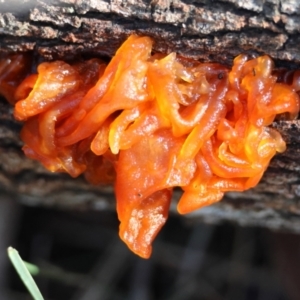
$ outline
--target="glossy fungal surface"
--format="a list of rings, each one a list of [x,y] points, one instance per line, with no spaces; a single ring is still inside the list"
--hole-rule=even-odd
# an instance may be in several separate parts
[[[255,186],[260,180],[274,154],[285,151],[286,145],[279,133],[268,127],[279,114],[293,120],[297,117],[299,109],[300,72],[289,73],[289,79],[284,78],[283,73],[275,72],[271,58],[264,56],[249,60],[244,54],[235,58],[231,69],[215,63],[202,63],[178,57],[173,53],[166,55],[151,55],[153,41],[149,38],[132,35],[122,45],[108,65],[97,59],[71,64],[61,61],[40,63],[36,74],[31,74],[10,92],[2,78],[11,78],[2,72],[0,76],[0,91],[5,97],[13,92],[12,103],[16,102],[14,114],[16,119],[25,122],[21,134],[24,145],[23,150],[28,157],[38,160],[51,172],[66,172],[74,177],[84,174],[87,180],[94,184],[114,184],[117,202],[117,211],[120,222],[120,237],[132,251],[144,258],[151,256],[151,244],[166,220],[174,187],[182,187],[183,193],[178,205],[178,212],[184,214],[219,201],[227,191],[243,191]]]

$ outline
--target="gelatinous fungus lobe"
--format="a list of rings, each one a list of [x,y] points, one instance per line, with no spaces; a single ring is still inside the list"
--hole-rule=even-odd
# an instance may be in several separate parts
[[[15,103],[15,117],[25,122],[21,135],[24,145],[23,149],[27,156],[40,161],[50,171],[65,172],[75,177],[83,173],[87,180],[94,184],[115,184],[118,217],[120,221],[120,237],[133,252],[145,258],[150,256],[152,248],[151,244],[167,219],[173,187],[182,187],[183,193],[177,207],[180,213],[187,213],[219,201],[227,191],[242,191],[257,185],[274,154],[285,151],[285,143],[278,132],[268,127],[279,114],[290,119],[296,118],[299,110],[300,70],[288,74],[274,71],[273,62],[267,55],[250,60],[244,55],[236,57],[231,70],[217,63],[203,63],[178,57],[174,52],[168,55],[158,54],[151,55],[153,41],[149,38],[132,35],[122,45],[108,65],[97,59],[71,64],[61,61],[41,63],[36,74],[30,74],[23,80],[26,72],[20,71],[14,61],[26,62],[23,56],[0,60],[0,93],[9,98],[11,103]],[[11,79],[19,72],[24,76],[12,83]],[[8,74],[3,71],[5,64],[11,67]]]
[[[21,82],[28,74],[30,72],[31,62],[31,55],[27,54],[2,54],[0,60],[0,95],[4,96],[11,104],[15,104],[15,99],[14,95],[17,87]]]

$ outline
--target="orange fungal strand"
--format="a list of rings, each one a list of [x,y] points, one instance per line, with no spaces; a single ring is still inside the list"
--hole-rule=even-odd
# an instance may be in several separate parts
[[[118,217],[120,221],[120,237],[132,251],[147,259],[152,252],[152,242],[167,219],[173,187],[182,187],[183,193],[177,208],[183,214],[217,202],[229,191],[243,191],[255,186],[260,180],[274,155],[287,149],[285,143],[278,131],[268,127],[277,117],[295,119],[299,111],[300,71],[274,70],[274,62],[267,55],[249,60],[245,54],[235,58],[231,70],[216,63],[203,63],[178,56],[174,53],[151,55],[153,41],[149,38],[132,35],[123,44],[108,65],[97,59],[71,64],[60,61],[39,64],[37,74],[30,74],[24,79],[28,71],[24,70],[29,58],[23,54],[7,56],[0,60],[0,93],[12,103],[16,102],[14,114],[17,120],[25,121],[21,134],[24,144],[23,150],[28,157],[38,160],[51,172],[65,172],[74,177],[83,174],[88,181],[94,184],[115,184]]]
[[[70,145],[95,133],[101,126],[107,117],[117,111],[125,109],[130,109],[144,101],[148,101],[149,94],[147,90],[146,74],[148,67],[147,60],[150,56],[152,43],[151,39],[144,37],[131,36],[122,46],[117,52],[116,55],[108,66],[103,75],[92,89],[88,92],[79,108],[79,113],[84,112],[84,116],[75,130],[69,135],[58,139],[59,145]],[[75,110],[74,115],[78,112]]]
[[[58,103],[63,97],[74,92],[79,88],[81,81],[78,72],[68,64],[61,61],[51,62],[45,62],[38,66],[38,75],[34,88],[25,99],[17,99],[18,101],[15,106],[15,118],[19,120],[25,120],[32,116],[36,115],[45,111],[51,107],[54,103]]]
[[[0,95],[4,96],[11,104],[15,104],[16,100],[14,96],[15,91],[18,86],[27,75],[31,65],[31,57],[27,54],[14,54],[10,55],[6,54],[0,58]]]

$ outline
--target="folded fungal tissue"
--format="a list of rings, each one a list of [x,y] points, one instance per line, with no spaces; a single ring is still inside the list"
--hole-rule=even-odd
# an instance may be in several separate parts
[[[117,211],[120,222],[119,236],[133,252],[146,259],[151,255],[153,240],[167,219],[173,188],[180,187],[183,191],[177,207],[179,213],[184,214],[219,201],[227,191],[243,191],[255,186],[259,181],[273,156],[287,147],[278,131],[268,127],[279,114],[286,119],[296,119],[299,109],[300,71],[282,74],[276,71],[271,57],[263,56],[249,60],[245,54],[235,58],[231,69],[216,63],[203,63],[171,54],[151,54],[153,41],[148,37],[132,35],[122,45],[108,64],[98,58],[72,63],[61,61],[42,62],[37,68],[37,73],[30,73],[30,57],[26,54],[5,55],[0,60],[0,93],[15,106],[14,115],[17,120],[25,122],[20,136],[24,143],[23,150],[26,156],[39,161],[51,172],[65,172],[74,177],[84,174],[86,180],[93,184],[114,184]]]

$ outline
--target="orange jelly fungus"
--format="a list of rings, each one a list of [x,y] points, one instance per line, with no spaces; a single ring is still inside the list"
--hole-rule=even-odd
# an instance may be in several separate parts
[[[44,62],[39,65],[37,74],[31,74],[14,90],[15,118],[25,122],[21,135],[24,145],[23,150],[28,157],[38,160],[51,172],[66,172],[75,177],[83,173],[92,184],[115,184],[117,211],[120,222],[120,237],[132,251],[144,258],[148,258],[152,250],[151,243],[167,219],[173,187],[182,187],[183,194],[178,204],[179,213],[184,214],[219,201],[227,191],[243,191],[255,186],[259,182],[271,159],[278,152],[283,152],[287,146],[278,132],[268,127],[279,113],[292,120],[298,116],[299,107],[300,73],[295,71],[289,83],[279,82],[271,60],[267,55],[249,60],[243,54],[235,59],[231,70],[217,63],[203,63],[178,57],[174,52],[168,55],[151,54],[152,42],[151,38],[132,35],[119,49],[108,65],[97,59],[71,64],[62,61]],[[10,76],[0,75],[0,93],[9,98],[9,93],[15,86],[8,83]],[[11,71],[14,76],[19,69]],[[14,64],[7,64],[14,70]],[[15,56],[22,61],[23,56]]]

